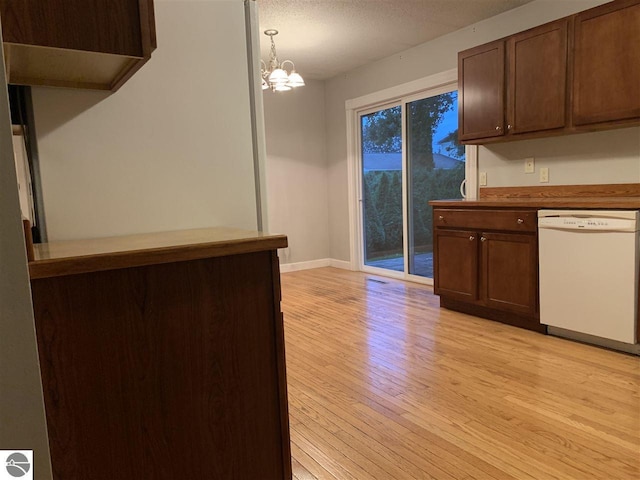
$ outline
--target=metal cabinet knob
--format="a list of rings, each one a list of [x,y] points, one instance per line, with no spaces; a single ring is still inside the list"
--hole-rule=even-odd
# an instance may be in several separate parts
[[[496,131],[500,131],[501,129],[501,127],[500,126],[496,126]]]
[[[470,236],[469,239],[471,241],[475,240],[475,236]]]
[[[518,218],[517,221],[518,224],[523,224],[524,222],[524,220],[520,218]]]
[[[508,124],[507,127],[508,130],[511,130],[512,129],[512,125]]]
[[[441,221],[445,220],[444,219],[444,218],[441,214],[439,217],[440,222]]]
[[[483,242],[485,242],[487,240],[486,237],[483,236],[479,239]]]

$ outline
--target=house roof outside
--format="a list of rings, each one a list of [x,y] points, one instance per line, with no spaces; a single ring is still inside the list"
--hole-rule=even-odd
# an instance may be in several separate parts
[[[394,153],[365,153],[363,156],[363,169],[365,173],[369,171],[385,171],[402,170],[402,155],[399,151]],[[435,168],[442,169],[451,169],[459,165],[464,164],[464,160],[461,160],[446,156],[439,153],[433,153]]]

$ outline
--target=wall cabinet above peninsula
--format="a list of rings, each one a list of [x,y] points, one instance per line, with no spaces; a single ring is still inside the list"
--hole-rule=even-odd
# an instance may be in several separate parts
[[[459,88],[459,139],[464,143],[479,144],[575,133],[635,125],[640,124],[640,0],[618,0],[484,45],[458,53]]]
[[[5,64],[8,82],[12,84],[53,86],[109,90],[116,90],[127,80],[150,58],[152,50],[156,47],[153,0],[112,0],[108,2],[97,0],[60,0],[22,1],[0,0],[0,11],[4,42]]]

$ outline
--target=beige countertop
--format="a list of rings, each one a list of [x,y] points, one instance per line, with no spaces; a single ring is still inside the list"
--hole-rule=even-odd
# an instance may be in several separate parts
[[[442,207],[448,208],[452,207],[465,208],[484,208],[488,207],[507,208],[533,208],[540,209],[544,208],[589,209],[640,209],[640,197],[583,197],[529,198],[483,198],[475,200],[435,200],[428,203],[435,208]]]
[[[283,235],[272,235],[260,232],[221,227],[208,228],[93,239],[55,242],[34,245],[35,259],[28,264],[31,279],[45,278],[65,275],[165,263],[256,252],[287,247],[287,237]]]

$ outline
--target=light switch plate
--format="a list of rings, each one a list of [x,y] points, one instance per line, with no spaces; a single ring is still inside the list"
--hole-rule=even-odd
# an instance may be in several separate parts
[[[531,157],[525,159],[525,173],[534,173],[535,169],[535,162],[533,157]]]
[[[540,168],[540,182],[543,183],[548,183],[549,181],[549,169],[546,167],[542,167],[544,168]]]
[[[479,185],[482,186],[486,186],[487,184],[487,173],[485,172],[479,172]]]

